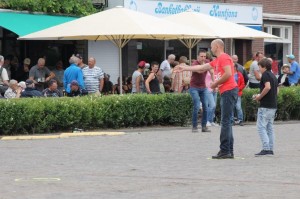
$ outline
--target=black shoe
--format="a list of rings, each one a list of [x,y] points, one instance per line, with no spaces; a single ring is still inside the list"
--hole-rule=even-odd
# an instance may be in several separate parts
[[[202,127],[202,132],[211,132],[211,130],[210,130],[206,127]]]
[[[244,123],[241,121],[240,120],[238,124],[241,126],[244,126]]]
[[[198,133],[198,128],[197,127],[193,127],[192,130],[193,133]]]
[[[268,155],[274,155],[274,154],[273,150],[269,150],[267,151]]]
[[[269,150],[263,150],[258,153],[254,155],[256,156],[259,156],[266,155],[270,154]]]
[[[219,151],[217,155],[213,156],[212,155],[212,159],[233,159],[234,158],[233,154],[220,151]]]

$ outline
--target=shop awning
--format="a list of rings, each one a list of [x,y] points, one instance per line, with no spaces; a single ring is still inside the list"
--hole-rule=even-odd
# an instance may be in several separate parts
[[[1,12],[0,10],[0,26],[13,32],[20,36],[22,36],[38,31],[57,25],[76,19],[75,17],[58,16],[39,14],[15,13],[17,12]]]

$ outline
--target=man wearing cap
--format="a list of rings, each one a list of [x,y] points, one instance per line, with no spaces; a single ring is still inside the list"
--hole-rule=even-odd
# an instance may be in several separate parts
[[[300,76],[300,70],[299,65],[295,60],[295,56],[293,54],[287,55],[286,56],[287,58],[289,63],[291,64],[290,69],[291,70],[285,73],[289,75],[288,76],[290,86],[296,86],[298,83]]]
[[[83,64],[83,59],[82,55],[78,54],[74,55],[79,59],[78,62],[78,66],[82,69],[86,67],[88,67],[88,64],[87,66],[84,62]]]
[[[39,58],[38,61],[38,63],[30,69],[29,74],[29,79],[33,80],[33,81],[36,85],[37,90],[43,91],[41,90],[43,90],[45,86],[45,82],[48,82],[55,77],[55,74],[48,69],[45,65],[45,59],[43,58]]]
[[[138,69],[135,71],[134,72],[132,76],[132,93],[142,93],[144,90],[144,79],[143,74],[145,67],[146,62],[144,61],[140,61],[138,64]]]
[[[19,82],[22,81],[26,81],[29,77],[29,68],[31,61],[29,58],[25,58],[23,62],[23,66],[18,68],[16,75],[17,78],[16,78]]]
[[[85,87],[89,94],[94,94],[98,96],[99,96],[102,91],[104,84],[104,74],[101,68],[95,65],[96,63],[96,61],[94,57],[90,57],[88,61],[88,67],[86,67],[82,69]]]
[[[71,92],[71,90],[70,85],[73,80],[76,80],[78,83],[81,89],[84,89],[85,87],[84,83],[83,74],[82,70],[78,67],[79,59],[79,58],[73,55],[72,55],[69,60],[70,66],[65,70],[64,75],[63,81],[64,87],[65,90],[67,94]]]
[[[68,97],[73,97],[86,95],[88,93],[84,91],[86,90],[82,90],[79,86],[78,82],[75,80],[73,80],[70,85],[70,92],[68,93],[67,94]]]
[[[3,66],[4,62],[4,58],[1,54],[0,57],[0,95],[3,95],[8,88],[9,83],[8,80],[9,80],[7,71],[6,70]]]
[[[27,79],[25,83],[26,85],[26,86],[25,90],[21,93],[21,97],[31,97],[29,98],[36,97],[43,97],[42,93],[39,91],[35,89],[35,85],[33,81],[34,80],[28,79]]]

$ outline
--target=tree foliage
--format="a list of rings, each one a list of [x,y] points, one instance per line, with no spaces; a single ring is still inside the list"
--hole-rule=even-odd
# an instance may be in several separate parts
[[[57,13],[69,15],[83,16],[91,14],[95,12],[96,12],[96,10],[93,6],[91,0],[0,0],[0,7],[9,9],[18,10],[26,10],[30,12],[42,12],[52,14],[59,14]]]

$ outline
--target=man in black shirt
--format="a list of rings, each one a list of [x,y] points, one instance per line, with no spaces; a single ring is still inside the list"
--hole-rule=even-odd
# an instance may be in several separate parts
[[[273,155],[274,137],[273,124],[277,108],[277,104],[278,84],[277,79],[271,71],[272,66],[271,65],[271,61],[266,58],[261,59],[258,64],[262,74],[260,84],[260,94],[253,96],[253,99],[260,102],[260,105],[258,109],[257,118],[257,127],[260,137],[262,144],[262,151],[254,155],[257,156],[268,155]]]

